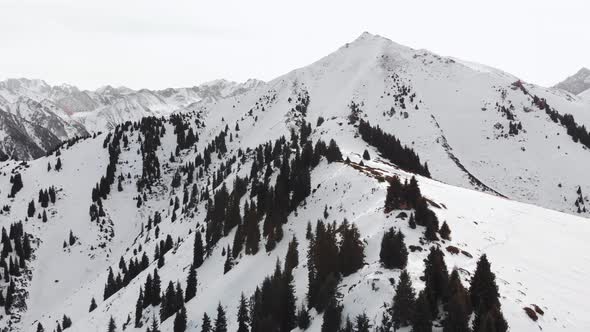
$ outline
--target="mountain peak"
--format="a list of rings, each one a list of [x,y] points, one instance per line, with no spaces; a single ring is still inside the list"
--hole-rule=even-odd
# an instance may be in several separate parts
[[[569,77],[563,81],[554,86],[555,87],[569,92],[577,95],[581,93],[590,89],[590,69],[586,68],[587,67],[583,67],[575,74]]]

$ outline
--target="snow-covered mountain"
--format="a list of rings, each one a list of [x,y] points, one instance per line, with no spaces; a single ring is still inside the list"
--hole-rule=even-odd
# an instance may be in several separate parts
[[[590,165],[586,127],[590,125],[589,103],[564,91],[528,84],[500,70],[401,46],[383,37],[366,33],[323,59],[265,83],[253,82],[238,93],[228,92],[214,81],[209,86],[223,97],[200,103],[191,99],[195,89],[151,92],[107,87],[96,91],[113,110],[141,111],[148,102],[155,115],[160,101],[182,105],[182,111],[161,119],[134,117],[113,120],[114,129],[61,146],[56,153],[27,162],[7,161],[0,165],[1,225],[12,250],[3,249],[0,288],[5,299],[13,281],[12,304],[0,323],[7,331],[37,331],[40,323],[46,331],[62,328],[64,314],[72,321],[71,331],[105,331],[112,317],[119,331],[145,331],[156,320],[162,331],[172,331],[179,307],[167,318],[166,309],[171,302],[146,303],[156,270],[164,294],[170,282],[186,296],[195,255],[194,245],[197,232],[210,248],[196,270],[196,296],[185,303],[188,331],[201,331],[204,312],[216,320],[218,303],[226,310],[229,330],[237,330],[238,305],[242,292],[249,300],[259,286],[261,293],[274,286],[262,281],[274,273],[278,258],[284,264],[292,237],[298,238],[298,263],[291,272],[296,307],[310,305],[308,331],[320,331],[325,320],[342,305],[342,321],[365,313],[372,327],[381,326],[399,286],[402,270],[381,264],[382,239],[390,227],[402,232],[409,252],[405,268],[416,291],[427,289],[434,299],[431,275],[425,275],[425,263],[431,247],[440,248],[448,274],[455,268],[465,288],[474,282],[479,258],[486,253],[498,287],[501,310],[512,331],[586,331],[590,329],[587,280],[590,272],[586,240],[590,234],[587,193],[590,187],[583,165]],[[323,280],[317,266],[335,247],[313,247],[322,237],[315,230],[319,219],[337,241],[336,272]],[[437,300],[439,313],[433,316],[434,331],[441,331],[453,309],[455,290]],[[308,297],[310,278],[322,279],[321,296],[332,296],[335,311],[318,312],[321,306]],[[387,208],[385,202],[396,175],[403,183],[415,176],[420,193],[409,190]],[[352,270],[337,270],[359,257],[342,249],[363,247],[364,260]],[[82,125],[108,126],[108,120],[90,121],[80,110],[71,113]],[[281,301],[254,308],[255,318],[285,304]],[[434,217],[451,228],[450,236],[442,229],[433,234]],[[359,239],[348,241],[350,225],[358,227]],[[491,308],[482,320],[497,319]],[[35,94],[49,94],[36,82]],[[262,234],[259,241],[252,241],[255,228]],[[399,148],[396,140],[385,134],[391,134],[409,149]],[[335,296],[330,292],[332,283],[338,283]],[[257,253],[251,250],[252,242],[259,245]],[[264,302],[260,296],[251,301]]]
[[[0,154],[21,160],[26,160],[38,158],[55,147],[59,143],[72,138],[85,136],[90,133],[109,130],[126,121],[135,121],[147,116],[166,116],[196,103],[211,102],[241,94],[262,84],[259,80],[249,80],[243,83],[239,83],[222,80],[215,81],[189,88],[172,88],[155,91],[144,89],[137,91],[124,87],[115,88],[106,86],[93,91],[82,90],[70,85],[51,86],[42,80],[16,79],[9,79],[0,82],[0,112],[16,115],[11,120],[4,123],[6,128],[2,136],[5,138],[0,141]],[[10,128],[20,127],[18,131]]]
[[[569,77],[563,81],[557,84],[555,87],[569,92],[573,94],[578,95],[590,89],[590,69],[586,68],[582,68],[575,74]]]

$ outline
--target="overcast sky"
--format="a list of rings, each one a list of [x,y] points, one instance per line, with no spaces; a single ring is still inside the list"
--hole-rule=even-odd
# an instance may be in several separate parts
[[[537,84],[551,85],[574,73],[583,66],[590,67],[590,0],[512,0],[476,1],[472,0],[356,1],[301,0],[295,1],[246,1],[98,0],[91,1],[0,0],[0,79],[11,77],[41,78],[53,84],[68,83],[84,88],[93,89],[106,84],[127,86],[133,88],[156,88],[188,86],[219,78],[241,81],[251,78],[270,79],[319,59],[367,31],[414,48],[424,48],[437,53],[494,66]]]

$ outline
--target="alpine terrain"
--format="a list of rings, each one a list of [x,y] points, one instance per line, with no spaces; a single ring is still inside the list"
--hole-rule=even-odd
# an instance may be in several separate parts
[[[590,162],[590,99],[578,91],[578,83],[547,88],[531,84],[500,70],[404,46],[365,32],[359,38],[314,63],[267,82],[251,80],[241,84],[220,80],[195,87],[157,91],[107,87],[85,92],[71,86],[50,86],[39,80],[10,80],[0,83],[0,143],[4,157],[0,167],[0,306],[0,331],[255,331],[477,331],[589,331],[590,257],[586,244],[590,234],[587,166]]]

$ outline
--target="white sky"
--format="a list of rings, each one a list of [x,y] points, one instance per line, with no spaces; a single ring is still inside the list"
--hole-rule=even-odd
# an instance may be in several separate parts
[[[67,83],[93,89],[106,84],[153,88],[188,86],[219,78],[242,81],[248,78],[270,79],[321,58],[366,31],[384,36],[401,44],[500,68],[533,83],[552,85],[577,71],[583,66],[590,67],[590,0],[485,0],[403,0],[376,1],[320,0],[275,1],[171,0],[74,0],[0,0],[0,79],[11,77],[41,78],[53,84]]]

